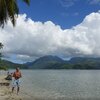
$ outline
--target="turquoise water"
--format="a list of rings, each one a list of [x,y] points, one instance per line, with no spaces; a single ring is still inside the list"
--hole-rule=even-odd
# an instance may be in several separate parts
[[[86,99],[93,100],[91,99],[96,100],[96,99],[100,100],[100,71],[98,70],[24,70],[22,71],[23,75],[22,82],[22,87],[21,91],[25,93],[27,94],[25,95],[29,95],[31,96],[39,99],[40,98],[44,100],[77,100],[88,100]]]

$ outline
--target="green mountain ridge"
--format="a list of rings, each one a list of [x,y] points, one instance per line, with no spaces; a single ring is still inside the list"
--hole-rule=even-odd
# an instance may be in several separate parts
[[[45,56],[43,57],[42,57],[32,62],[26,64],[27,67],[28,65],[28,68],[35,69],[100,69],[100,58],[92,58],[78,57],[71,58],[69,61],[62,60],[62,59],[56,56]]]
[[[22,69],[26,69],[27,67],[25,65],[21,64],[14,63],[10,61],[4,60],[0,60],[0,69],[5,69],[3,70],[12,69],[16,69],[14,68],[18,67]]]
[[[68,61],[66,61],[56,56],[54,56],[48,55],[50,56],[46,56],[40,57],[41,58],[34,60],[36,61],[29,62],[22,64],[13,63],[13,62],[5,60],[0,60],[0,69],[10,69],[8,68],[12,69],[16,69],[14,68],[18,67],[22,69],[100,69],[100,58],[92,58],[80,57],[76,57],[72,58]]]

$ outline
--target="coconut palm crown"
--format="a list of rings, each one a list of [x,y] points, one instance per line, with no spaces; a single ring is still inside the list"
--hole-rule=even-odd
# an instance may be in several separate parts
[[[17,16],[19,12],[18,3],[17,4],[18,0],[0,0],[0,26],[3,27],[4,27],[5,23],[7,23],[8,19],[10,19],[14,27],[15,25]],[[30,0],[21,0],[24,2],[29,5],[30,4]]]

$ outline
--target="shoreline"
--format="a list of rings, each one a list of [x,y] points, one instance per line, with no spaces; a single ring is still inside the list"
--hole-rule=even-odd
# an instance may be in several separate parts
[[[16,89],[13,94],[11,90],[11,85],[8,86],[4,85],[0,85],[0,100],[33,100],[35,99],[29,96],[24,93],[22,93],[21,90],[17,96]],[[0,82],[1,84],[4,83],[10,82],[9,83],[11,82],[5,80],[5,77],[7,76],[0,76]]]

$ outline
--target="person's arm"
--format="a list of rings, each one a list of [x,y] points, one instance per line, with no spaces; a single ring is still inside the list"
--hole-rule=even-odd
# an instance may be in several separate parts
[[[22,76],[21,71],[20,73],[20,79]]]
[[[16,72],[12,73],[12,77],[15,77],[15,73]]]

